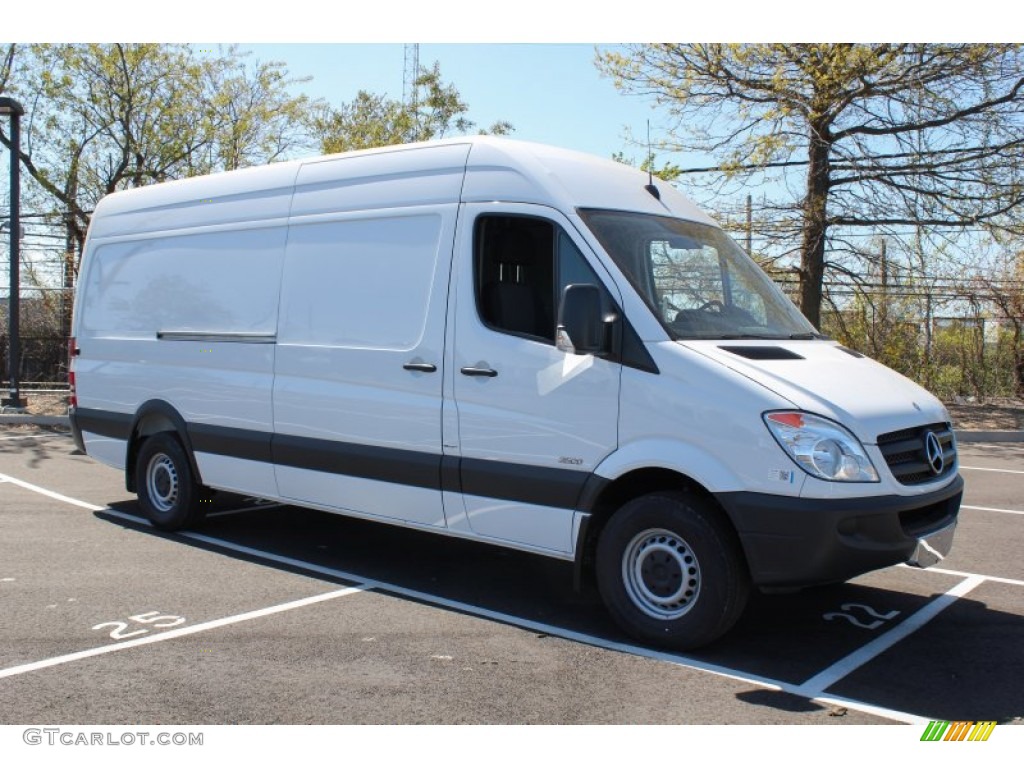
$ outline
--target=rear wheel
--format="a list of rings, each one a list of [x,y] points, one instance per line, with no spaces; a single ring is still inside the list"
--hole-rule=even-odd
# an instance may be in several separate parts
[[[203,490],[196,482],[185,450],[175,435],[163,431],[147,438],[138,451],[136,466],[136,487],[142,512],[156,528],[168,531],[178,530],[193,525],[203,517],[203,511],[198,507]]]
[[[729,630],[741,616],[750,592],[749,576],[735,536],[708,501],[684,493],[654,493],[629,501],[610,520],[601,535],[597,551],[597,577],[600,593],[612,617],[626,632],[642,641],[684,650],[708,644]]]

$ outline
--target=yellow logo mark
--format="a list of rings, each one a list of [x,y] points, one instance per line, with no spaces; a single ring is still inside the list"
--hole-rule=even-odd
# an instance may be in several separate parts
[[[921,737],[920,741],[987,741],[996,725],[996,721],[956,721],[952,722],[946,721],[930,721]]]

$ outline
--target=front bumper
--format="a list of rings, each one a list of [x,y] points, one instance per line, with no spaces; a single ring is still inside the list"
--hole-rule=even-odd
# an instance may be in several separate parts
[[[948,553],[951,547],[963,490],[963,479],[958,475],[942,489],[916,496],[883,496],[846,499],[813,499],[744,492],[720,493],[716,497],[730,517],[739,535],[754,583],[759,586],[795,587],[846,580],[869,571],[901,563],[923,566],[933,565]]]

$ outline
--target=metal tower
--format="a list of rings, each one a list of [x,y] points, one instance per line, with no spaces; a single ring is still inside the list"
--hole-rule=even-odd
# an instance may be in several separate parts
[[[418,110],[418,91],[417,80],[420,74],[419,55],[419,44],[404,44],[404,61],[402,102],[409,110],[412,115],[417,116]]]

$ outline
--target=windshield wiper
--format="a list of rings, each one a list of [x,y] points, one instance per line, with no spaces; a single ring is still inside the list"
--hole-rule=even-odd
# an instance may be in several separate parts
[[[704,337],[716,340],[774,340],[778,341],[786,337],[775,335],[741,334],[722,334],[714,336]]]
[[[734,340],[769,340],[773,341],[796,340],[829,339],[829,337],[818,333],[799,333],[787,335],[778,334],[772,335],[741,333],[707,334],[680,334],[676,332],[676,340],[706,340],[711,341]]]

